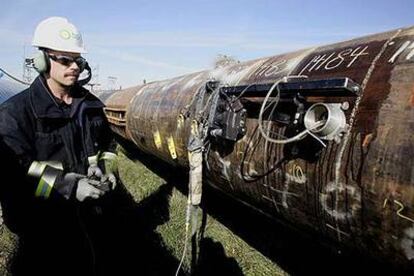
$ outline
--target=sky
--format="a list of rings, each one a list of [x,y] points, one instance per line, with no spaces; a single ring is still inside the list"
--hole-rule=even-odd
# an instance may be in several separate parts
[[[24,56],[29,57],[36,53],[31,44],[34,29],[40,21],[50,16],[63,16],[76,25],[82,34],[84,43],[88,51],[84,56],[94,69],[95,77],[94,81],[101,84],[100,89],[120,87],[124,88],[140,84],[144,79],[148,82],[176,77],[185,74],[213,68],[217,55],[226,55],[242,61],[285,53],[314,46],[329,44],[371,34],[414,25],[414,0],[408,0],[322,0],[318,1],[290,0],[281,1],[275,0],[200,0],[186,1],[132,0],[125,1],[45,0],[0,0],[0,67],[17,77],[22,78]]]

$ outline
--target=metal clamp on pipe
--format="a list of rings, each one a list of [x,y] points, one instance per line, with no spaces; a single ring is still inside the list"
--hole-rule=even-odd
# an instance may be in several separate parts
[[[244,134],[244,123],[246,119],[246,110],[239,99],[260,98],[264,99],[261,103],[258,123],[261,134],[269,142],[284,144],[300,141],[309,135],[319,141],[322,145],[327,146],[321,140],[333,140],[339,143],[343,134],[348,128],[344,111],[343,104],[336,102],[342,101],[344,97],[354,98],[361,94],[361,86],[350,79],[345,77],[309,80],[306,76],[286,76],[275,83],[265,84],[252,84],[243,86],[223,87],[219,88],[221,96],[225,101],[217,106],[214,123],[216,127],[209,133],[213,136],[218,136],[230,140],[235,141]],[[290,135],[281,139],[270,137],[263,128],[263,118],[267,113],[267,120],[275,121],[285,126]],[[326,96],[327,103],[317,103],[312,105],[312,101]],[[272,111],[265,111],[273,104]]]
[[[212,112],[210,120],[209,134],[213,137],[235,142],[245,135],[246,131],[245,123],[246,123],[247,112],[243,105],[240,101],[239,98],[234,95],[230,95],[230,96],[223,92],[222,88],[215,88],[218,89],[218,94],[212,107]]]
[[[316,135],[321,139],[328,140],[333,140],[337,143],[339,143],[343,134],[349,127],[346,122],[346,118],[344,113],[341,108],[341,104],[334,104],[316,103],[309,108],[306,112],[304,118],[304,124],[306,129],[312,133]],[[314,125],[318,125],[317,127],[313,127]]]

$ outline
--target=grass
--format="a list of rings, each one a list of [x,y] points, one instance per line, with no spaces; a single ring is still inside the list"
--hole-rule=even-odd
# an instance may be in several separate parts
[[[186,174],[178,169],[159,164],[157,173],[153,172],[154,163],[160,163],[156,160],[149,161],[150,157],[137,153],[136,155],[127,154],[125,150],[121,150],[119,155],[120,175],[127,190],[132,194],[137,203],[150,199],[158,189],[164,186],[169,187],[170,191],[164,195],[161,209],[168,209],[157,213],[155,210],[149,220],[157,220],[161,222],[153,229],[160,238],[160,247],[165,249],[175,261],[176,266],[181,258],[183,252],[185,236],[186,191],[187,179]],[[208,214],[204,214],[206,222],[204,233],[199,245],[200,249],[198,256],[200,265],[195,274],[202,275],[222,274],[227,275],[288,275],[282,269],[255,249],[217,220]],[[186,273],[189,273],[192,259],[192,251],[188,250],[183,266]],[[203,211],[199,209],[198,227],[202,224]],[[174,271],[163,271],[169,275],[173,275],[176,267],[172,267]],[[143,163],[138,160],[147,160]]]
[[[9,263],[13,257],[17,243],[17,237],[3,224],[3,220],[2,223],[0,227],[0,275],[10,275],[9,270]]]

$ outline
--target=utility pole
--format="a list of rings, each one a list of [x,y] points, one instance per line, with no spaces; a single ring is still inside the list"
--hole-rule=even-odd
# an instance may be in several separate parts
[[[102,84],[99,83],[99,64],[98,64],[92,67],[92,78],[90,82],[86,85],[90,87],[90,91],[93,92],[94,92],[95,86],[98,87]]]
[[[22,77],[23,81],[27,83],[31,83],[33,79],[33,68],[32,64],[31,59],[26,56],[26,44],[24,44],[23,47],[23,73]]]
[[[108,90],[115,90],[117,86],[117,77],[112,76],[108,76],[107,78],[108,84]]]

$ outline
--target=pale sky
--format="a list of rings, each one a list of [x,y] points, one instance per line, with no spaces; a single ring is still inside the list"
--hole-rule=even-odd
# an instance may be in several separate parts
[[[313,1],[293,0],[289,1],[251,0],[228,1],[222,0],[167,1],[151,0],[106,1],[53,0],[0,0],[0,67],[21,79],[23,71],[23,55],[29,56],[34,53],[31,42],[34,29],[40,21],[50,16],[65,16],[81,30],[85,45],[89,53],[84,55],[92,67],[99,68],[99,81],[104,89],[110,85],[107,77],[115,77],[117,86],[127,87],[142,83],[143,79],[149,81],[160,80],[211,68],[217,55],[224,54],[243,61],[290,52],[312,46],[328,44],[366,35],[414,25],[414,0],[349,0],[345,1],[331,0]]]

